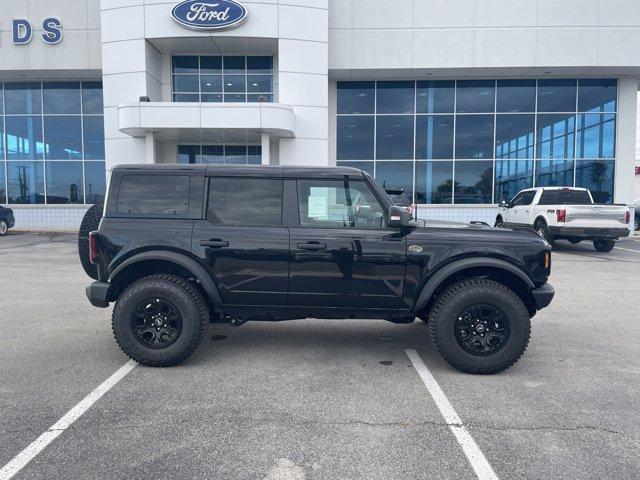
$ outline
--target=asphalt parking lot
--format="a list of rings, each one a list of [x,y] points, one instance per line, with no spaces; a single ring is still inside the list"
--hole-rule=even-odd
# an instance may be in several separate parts
[[[620,241],[613,253],[597,253],[590,244],[557,243],[551,280],[558,293],[552,305],[534,318],[531,344],[522,359],[513,368],[494,376],[471,376],[456,371],[443,361],[430,344],[424,324],[396,325],[382,321],[292,321],[276,323],[249,323],[239,327],[212,324],[205,342],[184,364],[164,370],[135,366],[21,469],[14,478],[182,478],[295,480],[306,479],[466,479],[477,475],[453,431],[464,426],[498,478],[637,479],[640,466],[640,324],[638,312],[640,293],[640,236]],[[13,234],[0,240],[0,468],[8,463],[128,361],[111,336],[110,311],[91,307],[83,293],[88,281],[77,260],[75,238],[68,235]],[[431,373],[463,424],[454,426],[444,418],[406,351],[413,350]]]

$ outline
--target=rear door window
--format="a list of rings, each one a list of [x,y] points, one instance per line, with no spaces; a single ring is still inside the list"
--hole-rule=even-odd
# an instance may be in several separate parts
[[[174,216],[187,214],[189,205],[190,177],[174,175],[124,175],[121,180],[117,206],[117,212],[121,214],[150,215],[163,215]]]
[[[261,178],[231,178],[217,177],[209,180],[209,196],[207,214],[208,222],[232,225],[277,226],[282,225],[283,184],[283,179]]]

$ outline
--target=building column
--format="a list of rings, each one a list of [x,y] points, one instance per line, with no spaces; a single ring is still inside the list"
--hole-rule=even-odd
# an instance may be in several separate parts
[[[145,141],[145,163],[150,164],[156,163],[155,140],[155,136],[154,132],[146,132]]]
[[[635,195],[634,174],[636,147],[637,110],[638,78],[623,77],[618,80],[618,109],[616,129],[616,162],[614,186],[614,203],[632,204]]]
[[[268,165],[271,163],[270,154],[270,134],[262,132],[261,137],[261,165]]]

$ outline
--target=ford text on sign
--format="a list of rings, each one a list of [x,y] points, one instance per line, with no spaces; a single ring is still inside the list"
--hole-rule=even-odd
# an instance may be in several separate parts
[[[186,0],[177,4],[172,8],[171,13],[174,20],[183,26],[190,28],[204,30],[213,30],[231,28],[240,25],[246,18],[248,13],[246,8],[238,2],[231,0],[217,0],[213,1],[191,0]]]

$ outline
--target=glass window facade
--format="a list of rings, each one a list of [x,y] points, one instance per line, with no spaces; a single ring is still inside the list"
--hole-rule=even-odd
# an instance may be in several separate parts
[[[224,145],[220,144],[214,145],[190,145],[184,144],[178,146],[178,163],[185,164],[248,164],[257,165],[261,164],[261,145]]]
[[[598,202],[612,202],[615,159],[617,84],[615,79],[529,79],[401,81],[339,81],[337,87],[337,165],[360,168],[372,174],[380,183],[389,188],[402,188],[417,204],[488,204],[511,198],[519,190],[536,186],[576,186],[590,188]]]
[[[272,56],[172,56],[172,89],[174,102],[274,102],[274,69]]]
[[[102,82],[0,82],[0,203],[29,204],[90,204],[105,199],[105,166]]]

